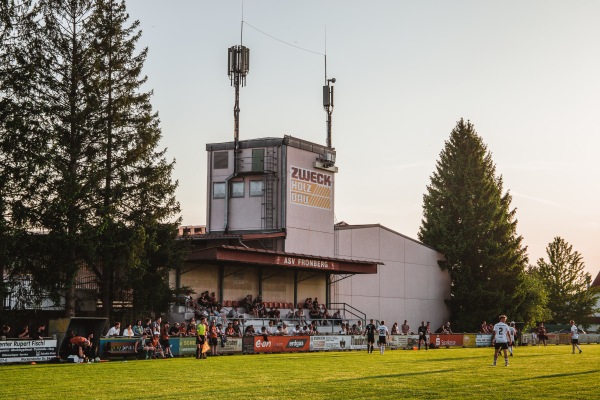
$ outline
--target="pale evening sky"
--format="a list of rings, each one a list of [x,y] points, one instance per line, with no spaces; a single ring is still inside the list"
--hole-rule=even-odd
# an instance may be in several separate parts
[[[321,89],[324,82],[324,56],[326,35],[328,78],[336,77],[333,119],[333,146],[337,149],[336,220],[356,224],[377,223],[416,239],[422,216],[422,198],[445,142],[460,117],[471,121],[491,152],[497,168],[513,198],[512,208],[517,208],[518,233],[524,237],[531,265],[535,263],[555,236],[561,236],[582,254],[588,271],[595,277],[600,269],[600,157],[600,1],[364,1],[342,0],[317,1],[245,0],[243,6],[243,42],[252,51],[247,86],[241,89],[240,139],[290,135],[325,145],[326,131]],[[206,223],[206,143],[233,141],[233,91],[227,75],[227,48],[240,43],[242,1],[165,0],[127,0],[131,20],[140,19],[142,32],[141,45],[150,47],[144,71],[149,77],[148,88],[155,90],[152,102],[160,116],[163,135],[161,146],[168,148],[168,157],[176,160],[174,178],[180,182],[177,195],[182,207],[183,225],[198,225]],[[312,51],[300,50],[281,41]]]

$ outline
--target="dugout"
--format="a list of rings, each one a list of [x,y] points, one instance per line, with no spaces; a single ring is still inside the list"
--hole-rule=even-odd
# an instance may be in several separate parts
[[[55,336],[59,347],[58,351],[59,357],[66,358],[68,355],[67,342],[63,343],[68,332],[73,331],[76,336],[82,336],[86,337],[93,332],[94,336],[93,347],[94,352],[97,350],[99,341],[107,323],[107,318],[95,317],[69,317],[67,318],[62,318],[49,321],[48,333],[54,338]]]

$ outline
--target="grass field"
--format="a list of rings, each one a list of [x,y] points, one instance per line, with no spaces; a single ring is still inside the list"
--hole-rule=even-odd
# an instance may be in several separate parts
[[[156,399],[324,399],[460,399],[465,398],[488,399],[600,399],[600,345],[582,345],[583,354],[571,354],[571,346],[553,345],[546,347],[520,347],[515,350],[515,357],[509,357],[510,367],[504,367],[503,359],[499,359],[499,366],[492,367],[493,350],[489,348],[471,349],[387,350],[382,357],[377,350],[372,354],[362,351],[244,355],[222,356],[199,360],[192,357],[160,360],[130,361],[114,361],[90,364],[59,364],[13,365],[0,367],[0,399]]]

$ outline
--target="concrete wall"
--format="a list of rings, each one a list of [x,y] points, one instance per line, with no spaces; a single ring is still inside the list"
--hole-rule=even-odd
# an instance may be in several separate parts
[[[437,261],[444,258],[442,254],[418,242],[378,225],[342,227],[336,230],[337,253],[335,257],[379,261],[385,264],[378,267],[378,275],[356,275],[335,284],[332,291],[332,301],[345,302],[366,313],[368,318],[384,320],[389,327],[395,322],[401,324],[406,319],[414,332],[422,321],[430,321],[432,328],[436,328],[449,318],[449,312],[443,300],[450,298],[450,278],[448,273],[439,269]]]

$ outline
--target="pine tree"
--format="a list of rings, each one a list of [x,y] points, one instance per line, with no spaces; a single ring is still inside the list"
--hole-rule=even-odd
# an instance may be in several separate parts
[[[28,228],[33,228],[32,211],[35,206],[35,193],[40,181],[40,169],[43,163],[37,156],[45,146],[40,137],[40,110],[30,99],[30,94],[35,86],[39,44],[35,39],[37,26],[34,21],[40,9],[31,0],[7,0],[0,3],[0,276],[4,277],[0,285],[0,299],[4,299],[6,285],[16,286],[19,280],[12,279],[22,275],[18,256],[28,251],[22,247],[27,242]]]
[[[522,316],[528,312],[518,307],[527,307],[518,300],[525,289],[523,285],[523,275],[527,263],[526,248],[522,246],[522,238],[516,234],[517,222],[515,218],[516,210],[510,210],[511,197],[508,192],[504,194],[502,177],[496,177],[496,169],[490,153],[471,123],[461,119],[453,130],[441,153],[424,198],[422,223],[418,235],[422,242],[435,248],[445,255],[445,260],[439,264],[441,268],[450,272],[452,288],[449,303],[455,326],[460,330],[472,330],[484,320],[495,320],[500,313],[508,314],[512,320]]]
[[[180,209],[174,195],[177,184],[170,180],[174,164],[165,160],[165,150],[157,150],[161,135],[157,113],[153,112],[150,100],[152,94],[141,89],[147,78],[141,74],[147,54],[147,47],[136,54],[136,45],[141,35],[138,21],[129,24],[125,3],[112,0],[97,0],[91,26],[95,39],[93,45],[95,64],[93,80],[99,101],[101,113],[96,129],[101,135],[102,162],[99,167],[105,179],[97,191],[98,217],[102,222],[97,233],[98,237],[97,262],[101,265],[102,295],[105,316],[109,316],[113,296],[118,288],[124,291],[129,289],[127,281],[123,279],[132,271],[137,276],[144,276],[147,265],[145,248],[160,245],[154,242],[153,236],[144,234],[153,230],[154,226],[174,216]],[[172,235],[175,236],[177,221],[172,225]]]
[[[548,307],[551,313],[549,322],[560,324],[566,324],[571,319],[582,322],[596,311],[595,306],[599,292],[590,287],[592,280],[591,275],[585,271],[585,266],[582,255],[578,252],[573,250],[573,246],[560,237],[555,237],[553,241],[547,245],[546,251],[548,262],[541,257],[537,262],[536,274],[544,286],[548,294]]]

